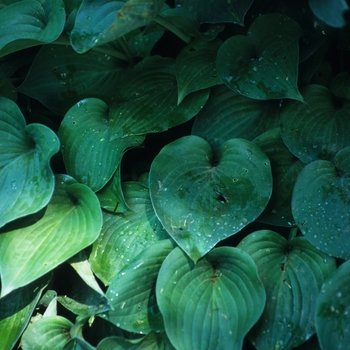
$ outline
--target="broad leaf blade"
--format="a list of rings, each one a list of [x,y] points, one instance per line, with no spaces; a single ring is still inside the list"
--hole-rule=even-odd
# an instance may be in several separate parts
[[[263,313],[257,324],[253,327],[248,337],[254,346],[259,349],[273,349],[282,344],[284,348],[294,348],[306,341],[315,333],[315,323],[317,298],[322,284],[336,269],[335,259],[320,252],[303,237],[298,237],[288,241],[274,231],[263,230],[254,232],[243,239],[238,246],[250,255],[254,260],[257,266],[259,276],[266,290],[266,305]]]
[[[350,259],[350,220],[349,216],[350,204],[350,191],[349,187],[350,163],[350,147],[346,147],[335,156],[335,167],[331,162],[321,160],[310,163],[303,169],[298,178],[294,187],[292,202],[292,211],[296,223],[304,235],[315,247],[328,254],[334,256],[344,259]]]
[[[298,90],[297,84],[298,66],[298,40],[302,32],[298,24],[293,20],[285,15],[276,13],[259,16],[253,23],[248,32],[247,36],[237,35],[230,38],[223,43],[218,52],[216,64],[218,74],[227,86],[238,93],[253,99],[263,100],[287,98],[294,99],[302,101],[303,99]]]
[[[57,39],[61,33],[64,27],[66,17],[63,0],[25,0],[11,3],[0,10],[0,31],[2,34],[0,40],[0,57],[7,55],[13,52],[44,43],[48,43]]]
[[[349,347],[350,341],[350,272],[350,261],[347,261],[339,267],[333,276],[326,280],[322,287],[320,295],[317,302],[316,329],[319,341],[321,345],[322,349],[345,349]]]
[[[348,12],[349,8],[348,3],[344,0],[335,0],[337,1],[331,0],[320,1],[314,0],[309,0],[309,4],[314,14],[328,25],[333,27],[338,28],[344,27],[347,23],[344,17],[344,13]]]
[[[54,177],[49,163],[51,158],[59,149],[59,141],[55,133],[43,125],[39,124],[31,124],[26,127],[24,118],[19,108],[13,101],[0,97],[0,194],[2,199],[0,205],[0,227],[13,220],[36,212],[43,208],[47,204],[51,197],[54,189]],[[36,195],[40,192],[40,196]]]
[[[271,195],[272,189],[272,180],[270,163],[266,155],[256,146],[251,142],[241,139],[233,139],[228,141],[222,146],[220,158],[216,160],[212,159],[212,154],[209,144],[204,140],[196,136],[187,136],[179,139],[165,146],[153,161],[150,172],[150,193],[155,212],[165,228],[172,237],[189,256],[195,261],[207,253],[218,242],[238,232],[245,226],[256,219],[264,209]]]
[[[90,0],[84,0],[77,14],[74,27],[71,34],[71,42],[74,49],[79,53],[83,53],[95,46],[112,41],[128,33],[137,28],[144,26],[152,20],[158,13],[161,9],[165,1],[163,0],[129,0],[125,2],[120,1]]]
[[[248,255],[240,249],[228,247],[216,248],[195,264],[191,261],[181,249],[177,247],[168,255],[162,266],[157,280],[156,291],[158,305],[163,316],[166,332],[173,345],[178,349],[223,349],[230,343],[230,349],[241,349],[244,337],[260,316],[263,310],[265,302],[265,292],[257,273],[256,265]]]
[[[112,118],[108,112],[109,108],[103,101],[95,98],[90,98],[80,101],[69,110],[61,124],[58,132],[62,145],[62,149],[63,157],[68,174],[72,176],[80,182],[87,185],[94,191],[98,191],[108,182],[119,165],[123,154],[127,148],[138,145],[143,141],[144,136],[123,137],[118,137],[113,131],[113,122]]]
[[[101,212],[98,200],[93,192],[87,187],[78,183],[68,176],[56,176],[55,191],[43,217],[35,223],[26,227],[0,234],[0,271],[2,282],[1,296],[6,295],[15,289],[24,286],[43,275],[94,242],[100,231],[102,223]]]

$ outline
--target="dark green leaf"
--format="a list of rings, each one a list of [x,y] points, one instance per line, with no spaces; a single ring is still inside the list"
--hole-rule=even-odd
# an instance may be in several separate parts
[[[87,187],[78,183],[70,176],[56,176],[55,191],[43,217],[35,223],[26,227],[0,234],[0,270],[2,285],[1,296],[7,295],[16,288],[22,287],[40,277],[95,241],[100,231],[102,223],[101,212],[98,200],[93,192]]]
[[[0,10],[0,30],[1,34],[0,41],[0,57],[1,57],[13,52],[44,43],[52,42],[58,38],[64,27],[66,15],[63,0],[25,0],[11,3]]]
[[[214,158],[218,158],[223,143],[233,138],[243,138],[251,141],[264,132],[268,130],[279,126],[279,115],[281,108],[279,101],[263,101],[255,100],[239,95],[225,86],[227,85],[222,85],[211,89],[209,100],[204,107],[198,114],[195,119],[192,130],[192,134],[202,137],[211,145],[214,154]]]
[[[148,334],[152,329],[159,333],[163,328],[163,322],[156,302],[155,289],[155,285],[160,267],[166,257],[176,245],[170,240],[162,240],[151,245],[136,256],[113,278],[107,291],[106,295],[112,308],[107,315],[107,319],[119,327],[130,332],[144,334]]]
[[[182,7],[190,12],[197,18],[200,23],[210,23],[231,22],[239,24],[244,26],[244,18],[248,10],[253,2],[253,0],[232,1],[228,0],[218,0],[214,1],[210,0],[176,0],[176,4]]]
[[[298,64],[298,40],[302,32],[298,24],[290,18],[282,14],[271,14],[263,15],[257,18],[250,27],[247,36],[238,35],[231,37],[223,43],[218,52],[216,64],[218,74],[227,86],[238,93],[250,98],[262,100],[288,98],[302,101],[303,99],[298,90],[297,86]]]
[[[0,97],[0,195],[2,199],[0,206],[0,227],[13,220],[36,212],[43,208],[49,201],[52,195],[54,188],[54,177],[49,163],[51,158],[59,149],[59,141],[56,135],[49,129],[43,125],[39,124],[31,124],[26,126],[25,120],[19,108],[14,102],[3,97]]]
[[[305,167],[300,174],[297,180],[293,191],[292,206],[293,215],[297,225],[308,240],[317,248],[330,255],[345,259],[350,259],[350,188],[349,184],[350,172],[350,146],[338,152],[334,159],[335,167],[331,162],[321,160],[312,162]]]
[[[333,95],[341,98],[345,98],[349,100],[350,100],[350,73],[348,72],[343,72],[339,74],[332,80],[331,84],[330,89]]]
[[[303,343],[315,333],[315,323],[317,298],[322,284],[336,269],[335,259],[320,252],[303,237],[298,237],[288,241],[275,232],[265,230],[254,232],[243,239],[238,246],[250,255],[254,260],[257,266],[259,276],[266,290],[266,305],[262,316],[247,336],[257,349],[291,349]]]
[[[15,102],[17,99],[17,93],[16,89],[13,84],[12,84],[10,79],[6,78],[0,78],[0,96],[2,96],[12,100]]]
[[[165,228],[172,237],[189,256],[195,261],[207,253],[218,242],[238,232],[245,226],[256,219],[266,206],[272,191],[272,180],[270,163],[267,157],[259,148],[249,141],[241,139],[231,139],[222,146],[220,158],[216,165],[212,158],[212,152],[208,143],[204,140],[196,136],[188,136],[179,139],[165,146],[153,161],[150,172],[150,193],[155,212]]]
[[[316,328],[317,333],[322,349],[336,349],[340,350],[349,348],[350,340],[350,261],[347,261],[338,268],[334,275],[327,279],[323,285],[317,303]]]
[[[13,349],[17,341],[27,325],[41,295],[43,289],[47,286],[50,276],[45,276],[36,281],[11,293],[0,299],[0,349]]]
[[[312,10],[316,16],[330,26],[338,28],[345,26],[346,22],[344,18],[344,13],[349,11],[349,7],[346,0],[325,0],[321,1],[315,0],[309,0],[309,4]]]
[[[79,53],[83,53],[95,46],[112,41],[130,32],[135,29],[143,26],[150,22],[158,13],[161,9],[165,1],[163,0],[129,0],[125,2],[120,1],[102,0],[84,0],[78,11],[74,27],[70,37],[73,48]]]
[[[125,77],[117,91],[115,100],[111,107],[111,119],[114,121],[112,127],[118,137],[164,131],[189,120],[198,113],[207,101],[209,94],[209,90],[202,90],[191,94],[184,99],[180,105],[177,105],[177,84],[175,74],[175,60],[168,58],[162,58],[158,56],[152,56],[144,59],[131,70]]]
[[[27,95],[38,100],[43,104],[52,110],[60,114],[64,115],[72,105],[85,98],[90,97],[95,97],[104,100],[107,104],[114,95],[114,88],[118,83],[121,70],[125,68],[125,64],[120,60],[106,52],[93,51],[83,54],[77,54],[70,46],[47,45],[42,47],[35,59],[25,80],[18,90]]]
[[[209,42],[202,39],[198,38],[185,47],[176,58],[175,66],[176,76],[178,84],[178,104],[181,103],[185,96],[192,92],[218,85],[223,83],[221,79],[216,73],[215,60],[218,50],[221,44],[221,40],[217,39]]]
[[[103,213],[103,227],[100,235],[94,244],[89,260],[95,274],[102,280],[105,285],[108,285],[114,276],[120,272],[129,262],[143,250],[157,241],[169,237],[159,221],[155,215],[150,199],[148,188],[136,182],[123,183],[123,189],[126,202],[131,209],[131,211],[119,214]]]
[[[305,165],[288,150],[283,141],[280,135],[280,129],[276,128],[268,131],[256,138],[253,142],[263,150],[270,159],[273,179],[273,190],[271,198],[265,210],[257,220],[271,225],[282,226],[291,226],[295,224],[292,214],[291,207],[291,202],[294,185],[298,175]]]
[[[237,248],[227,247],[216,248],[194,264],[178,246],[168,256],[161,267],[157,281],[156,290],[158,305],[163,316],[166,332],[170,340],[176,349],[194,349],[198,350],[219,349],[226,349],[228,344],[230,349],[242,349],[243,340],[246,334],[259,318],[263,310],[265,302],[265,292],[257,273],[256,266],[248,254]]]
[[[94,98],[90,98],[80,101],[69,110],[61,124],[58,132],[62,145],[62,152],[67,172],[80,182],[87,185],[94,191],[100,190],[110,179],[118,167],[123,154],[127,148],[138,145],[143,142],[144,136],[119,137],[114,130],[119,127],[114,125],[115,123],[107,105],[101,100]]]
[[[350,138],[348,137],[350,133],[350,101],[346,100],[339,106],[328,89],[319,85],[310,85],[301,90],[306,103],[301,103],[297,101],[288,101],[284,107],[281,114],[281,135],[286,145],[292,153],[306,163],[320,159],[333,160],[336,153],[345,147],[350,145]]]

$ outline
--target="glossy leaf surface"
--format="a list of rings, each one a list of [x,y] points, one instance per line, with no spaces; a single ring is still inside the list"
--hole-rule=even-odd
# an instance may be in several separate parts
[[[334,259],[320,252],[303,237],[298,237],[288,241],[274,231],[263,230],[252,233],[246,237],[239,243],[238,247],[248,253],[254,260],[257,266],[259,276],[266,290],[266,305],[261,317],[248,335],[248,337],[254,346],[259,349],[271,349],[281,346],[285,348],[293,348],[303,343],[315,333],[315,324],[317,297],[323,282],[334,272],[336,267]]]
[[[179,139],[165,146],[153,161],[150,172],[150,193],[155,212],[165,228],[172,237],[189,256],[195,261],[204,255],[218,242],[234,234],[251,222],[263,211],[271,195],[272,189],[272,180],[270,163],[266,155],[256,146],[251,142],[241,139],[233,139],[228,141],[222,146],[220,158],[214,163],[210,146],[205,140],[196,136],[187,136]]]
[[[47,204],[51,197],[54,189],[54,176],[50,167],[50,159],[59,149],[59,141],[56,135],[48,128],[40,124],[33,124],[27,125],[23,116],[19,108],[14,102],[3,97],[0,97],[0,194],[1,198],[0,207],[0,227],[13,220],[36,212],[43,208]]]
[[[157,280],[156,291],[158,304],[164,319],[165,329],[170,340],[176,349],[225,349],[229,343],[231,349],[241,349],[244,337],[261,315],[265,302],[265,292],[257,273],[256,266],[248,254],[237,248],[227,247],[216,248],[194,264],[181,249],[177,247],[168,255],[162,266]]]
[[[237,35],[231,37],[223,43],[218,52],[217,61],[216,60],[218,74],[227,86],[238,93],[251,98],[261,100],[288,98],[302,101],[302,97],[299,92],[297,86],[298,60],[298,40],[302,32],[298,24],[290,18],[284,15],[275,13],[259,16],[249,28],[247,36]]]

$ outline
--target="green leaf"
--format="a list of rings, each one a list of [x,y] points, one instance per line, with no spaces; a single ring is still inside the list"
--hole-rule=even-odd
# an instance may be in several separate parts
[[[217,39],[209,42],[199,38],[193,41],[183,49],[177,57],[175,63],[175,68],[178,85],[178,99],[177,103],[180,104],[185,96],[192,92],[218,85],[223,83],[216,73],[215,60],[218,50],[221,44],[221,40]]]
[[[281,137],[279,127],[268,131],[256,138],[253,142],[262,149],[263,152],[269,157],[271,164],[273,180],[273,189],[271,198],[266,208],[257,220],[271,225],[282,226],[290,226],[295,225],[291,209],[291,202],[294,185],[298,175],[305,165],[288,150]]]
[[[119,165],[123,154],[127,148],[138,145],[143,142],[144,136],[122,137],[116,136],[113,117],[109,112],[108,106],[101,100],[94,98],[89,98],[78,102],[66,114],[61,124],[58,132],[62,145],[62,151],[63,157],[68,174],[72,176],[80,182],[87,185],[94,191],[98,191],[108,182]]]
[[[306,103],[302,103],[295,101],[288,101],[281,112],[281,135],[285,143],[292,153],[306,163],[320,159],[333,160],[336,153],[345,147],[350,145],[350,140],[348,136],[350,133],[350,101],[344,100],[341,105],[338,104],[328,89],[323,86],[317,85],[310,85],[301,90]]]
[[[350,339],[350,260],[341,265],[333,275],[323,284],[320,295],[317,302],[317,306],[316,329],[319,341],[322,349],[349,349]]]
[[[197,18],[200,23],[213,23],[230,22],[238,24],[244,26],[244,18],[248,10],[253,2],[253,0],[232,1],[228,0],[218,0],[214,1],[208,0],[176,0],[176,5],[182,7],[190,12]]]
[[[350,100],[350,73],[348,72],[343,72],[339,74],[333,79],[332,79],[330,88],[331,92],[333,95],[341,98],[345,98],[349,100]]]
[[[260,16],[256,19],[250,27],[247,36],[239,35],[232,36],[223,43],[218,52],[216,63],[218,74],[227,86],[238,93],[251,98],[261,100],[289,98],[304,101],[298,90],[297,84],[298,68],[298,40],[302,32],[298,24],[290,18],[282,14],[274,13]]]
[[[166,332],[170,340],[176,349],[225,349],[229,343],[229,349],[242,349],[243,340],[246,334],[259,318],[263,310],[265,302],[265,292],[257,273],[257,269],[252,259],[246,253],[239,249],[230,247],[221,247],[213,250],[195,264],[185,254],[180,248],[175,248],[168,256],[161,267],[157,281],[156,290],[158,305],[163,316]]]
[[[180,105],[177,105],[177,84],[175,74],[175,61],[170,58],[162,58],[159,56],[151,56],[144,59],[129,72],[126,72],[125,76],[116,92],[116,97],[111,107],[111,117],[113,121],[113,126],[117,136],[122,137],[132,135],[164,131],[187,121],[197,114],[207,101],[209,94],[209,90],[203,90],[193,93],[185,98]]]
[[[261,317],[248,335],[249,339],[257,349],[276,349],[280,348],[291,349],[303,343],[315,333],[315,323],[317,299],[322,284],[328,276],[334,273],[336,267],[335,259],[320,252],[303,237],[298,237],[288,241],[276,232],[266,230],[262,230],[250,234],[241,241],[238,246],[250,255],[254,260],[257,266],[259,276],[265,288],[266,294],[266,305]]]
[[[36,212],[43,208],[49,201],[52,195],[54,188],[54,177],[49,163],[51,158],[59,149],[59,141],[55,133],[43,125],[39,124],[31,124],[26,126],[24,118],[19,108],[14,102],[3,97],[0,97],[0,195],[2,199],[0,206],[0,227],[13,220]]]
[[[315,247],[328,254],[334,256],[344,259],[350,259],[350,220],[349,216],[350,206],[350,190],[349,186],[350,166],[350,147],[346,147],[337,154],[334,159],[335,165],[328,161],[321,160],[312,162],[305,167],[300,174],[297,180],[293,191],[292,206],[293,215],[297,225],[305,236]]]
[[[152,329],[157,332],[163,330],[163,322],[156,301],[155,292],[154,288],[160,267],[166,257],[174,247],[172,240],[163,240],[154,243],[144,250],[134,258],[113,278],[107,291],[106,295],[112,308],[107,315],[107,319],[118,327],[133,333],[148,334]]]
[[[163,0],[129,0],[125,2],[120,1],[102,0],[84,0],[80,7],[76,17],[75,24],[70,37],[73,48],[79,53],[83,53],[95,46],[112,41],[128,33],[137,28],[144,26],[152,20],[158,13],[161,9],[165,1]]]
[[[94,51],[78,55],[70,46],[56,45],[45,45],[41,49],[34,60],[25,81],[19,86],[18,91],[38,100],[44,105],[57,113],[64,115],[72,105],[85,98],[90,97],[95,97],[104,100],[107,104],[114,95],[114,88],[119,82],[121,69],[125,68],[125,63],[119,59],[104,52]]]
[[[233,138],[243,138],[251,141],[264,132],[273,128],[279,127],[280,109],[280,101],[263,101],[255,100],[239,95],[226,87],[226,84],[211,88],[210,96],[206,104],[196,117],[192,129],[192,134],[202,137],[211,145],[215,159],[219,156],[223,143]]]
[[[64,27],[66,17],[63,0],[22,0],[3,7],[0,11],[0,31],[2,34],[0,40],[0,57],[2,57],[16,51],[22,50],[26,48],[44,43],[52,42],[58,38]]]
[[[63,317],[59,316],[53,316],[49,317],[44,317],[29,325],[23,336],[21,340],[21,348],[24,350],[56,349],[63,349],[66,344],[68,343],[71,338],[70,334],[70,330],[73,325],[69,320]]]
[[[169,237],[168,235],[155,215],[151,202],[148,188],[136,182],[122,183],[122,185],[126,202],[131,209],[131,211],[119,214],[103,213],[103,227],[100,235],[94,244],[89,259],[92,268],[94,272],[105,285],[109,284],[115,275],[119,273],[128,263],[144,249],[150,246],[157,241]]]
[[[346,0],[325,0],[321,1],[313,0],[309,0],[309,4],[314,14],[328,25],[334,27],[339,28],[344,27],[347,23],[344,17],[344,13],[349,11],[349,7]]]
[[[0,332],[1,336],[0,341],[0,349],[12,349],[26,327],[35,308],[39,300],[43,290],[49,283],[50,276],[45,276],[26,286],[19,289],[0,299]]]
[[[5,296],[13,290],[26,285],[43,275],[94,242],[100,231],[102,223],[101,212],[98,200],[93,192],[87,187],[78,183],[70,176],[56,176],[55,191],[42,218],[34,224],[15,230],[0,234],[0,272],[2,284],[1,296]]]
[[[249,141],[241,139],[233,139],[226,142],[222,147],[220,157],[217,162],[213,161],[210,146],[206,141],[196,136],[188,136],[179,139],[165,146],[153,161],[150,172],[150,193],[155,212],[165,228],[172,237],[179,245],[195,262],[204,255],[220,241],[238,232],[245,226],[255,220],[264,209],[271,195],[272,189],[272,179],[270,163],[267,157],[259,148]]]

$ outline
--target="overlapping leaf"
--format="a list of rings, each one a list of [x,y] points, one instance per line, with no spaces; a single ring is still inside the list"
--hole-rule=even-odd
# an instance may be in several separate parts
[[[350,146],[350,140],[348,136],[350,132],[350,100],[345,100],[339,105],[326,87],[319,85],[310,85],[301,90],[306,103],[302,103],[295,101],[290,101],[285,104],[281,114],[281,134],[285,143],[292,153],[306,163],[319,159],[332,160],[337,152],[347,146]]]
[[[160,267],[166,257],[176,245],[170,240],[164,240],[154,243],[139,254],[133,259],[113,278],[107,291],[106,295],[113,309],[108,312],[107,319],[119,327],[128,331],[136,333],[147,334],[152,330],[158,332],[163,330],[163,322],[157,305],[155,293],[155,285]]]
[[[74,49],[79,53],[83,53],[95,46],[112,41],[126,34],[135,29],[143,26],[150,22],[160,11],[165,1],[163,0],[129,0],[125,2],[120,1],[90,0],[84,0],[77,14],[74,27],[71,34],[71,42]]]
[[[346,147],[335,155],[334,161],[335,165],[328,161],[323,160],[315,161],[309,164],[303,169],[298,178],[293,191],[292,206],[292,212],[296,223],[307,239],[316,247],[322,251],[330,255],[345,259],[350,259],[350,219],[349,215],[350,207],[350,188],[349,184],[350,172],[350,147]]]
[[[131,209],[131,211],[119,214],[103,213],[103,227],[100,235],[94,244],[89,260],[95,274],[107,285],[111,282],[112,278],[117,274],[136,256],[144,249],[157,241],[168,237],[168,235],[155,215],[150,199],[148,188],[136,182],[123,183],[124,194],[126,202]]]
[[[106,53],[94,51],[79,55],[69,46],[45,45],[41,49],[34,60],[27,76],[25,80],[19,88],[19,91],[29,96],[38,100],[43,104],[52,110],[60,114],[64,115],[72,105],[85,98],[90,97],[95,97],[104,100],[107,104],[114,95],[114,88],[118,83],[121,70],[125,68],[125,64],[120,60]]]
[[[272,191],[272,180],[270,163],[267,157],[259,148],[249,141],[241,139],[231,139],[222,146],[220,159],[213,159],[211,149],[208,143],[200,137],[194,136],[187,136],[179,139],[165,146],[153,161],[150,172],[150,193],[155,212],[165,228],[182,249],[195,261],[204,255],[218,242],[238,232],[245,226],[256,219],[266,206]]]
[[[19,108],[14,102],[3,97],[0,97],[0,195],[2,199],[0,205],[0,227],[10,221],[36,212],[43,208],[51,198],[54,188],[54,177],[49,163],[51,158],[59,149],[59,141],[55,133],[43,125],[39,124],[31,124],[26,126],[25,120]]]
[[[176,349],[191,349],[202,350],[227,348],[228,343],[230,349],[242,349],[243,340],[246,334],[259,318],[263,310],[265,302],[265,292],[257,273],[256,266],[248,254],[237,248],[227,247],[216,248],[194,264],[178,246],[168,256],[161,267],[157,281],[156,290],[158,305],[163,316],[166,332],[170,340]]]
[[[34,224],[0,234],[0,270],[2,285],[1,295],[5,296],[15,289],[24,286],[45,274],[84,248],[93,243],[98,236],[102,225],[101,212],[98,200],[93,192],[87,187],[78,183],[69,176],[56,176],[55,191],[42,218]]]
[[[317,299],[322,283],[336,270],[335,259],[320,252],[303,237],[298,237],[288,241],[274,231],[263,230],[254,232],[243,239],[238,246],[250,255],[254,260],[257,266],[259,276],[266,290],[266,305],[261,317],[248,335],[248,337],[254,346],[259,349],[273,349],[282,346],[289,349],[296,347],[303,343],[315,333],[316,309]]]
[[[13,52],[44,43],[48,43],[57,39],[61,33],[64,27],[66,17],[63,0],[26,0],[24,1],[16,1],[4,7],[0,11],[0,30],[1,34],[0,43],[0,57],[4,56]]]
[[[212,88],[208,101],[204,107],[198,114],[195,119],[192,130],[192,134],[199,136],[205,139],[211,145],[215,158],[219,155],[223,143],[233,138],[243,138],[251,141],[258,136],[269,129],[279,127],[280,101],[263,101],[255,100],[239,95],[226,87],[226,85],[217,86]]]
[[[251,98],[262,100],[288,98],[302,101],[303,99],[298,90],[297,84],[298,68],[298,40],[302,32],[298,24],[290,18],[282,14],[275,13],[260,16],[254,21],[249,30],[247,36],[237,35],[230,37],[219,49],[216,62],[218,74],[227,86],[238,93]]]
[[[112,126],[115,122],[109,112],[108,106],[101,100],[94,98],[90,98],[80,101],[69,110],[62,122],[58,133],[62,144],[62,153],[68,174],[72,176],[82,183],[87,185],[94,191],[100,190],[110,179],[117,168],[126,149],[130,147],[138,145],[143,141],[144,136],[117,137],[115,129],[120,126]]]
[[[326,280],[322,287],[320,295],[317,302],[316,329],[319,341],[322,349],[345,349],[349,347],[350,341],[350,261],[347,261],[339,267],[333,276]]]
[[[175,73],[175,60],[168,58],[162,58],[159,56],[152,56],[144,59],[125,75],[120,87],[116,92],[116,97],[111,107],[111,117],[117,136],[122,137],[130,135],[164,131],[189,120],[199,112],[206,102],[209,94],[209,90],[202,90],[191,94],[184,99],[180,105],[177,105],[177,85]]]
[[[258,219],[258,221],[278,226],[290,226],[295,225],[291,209],[291,202],[294,184],[298,175],[305,165],[288,150],[283,141],[280,135],[280,129],[276,128],[268,131],[256,138],[253,142],[261,148],[266,153],[270,160],[271,164],[273,179],[273,190],[271,198],[265,210]]]

